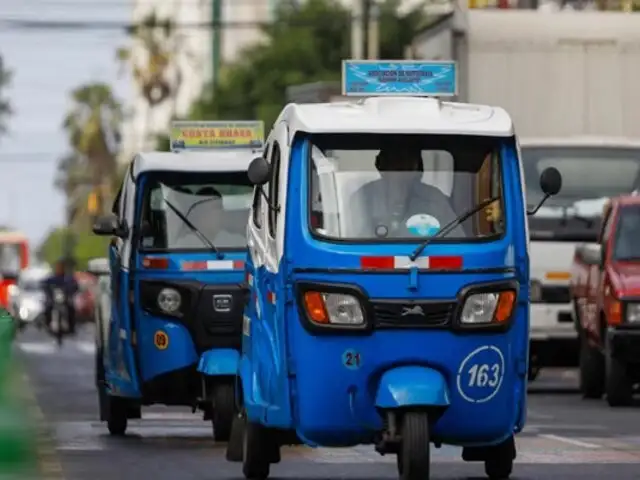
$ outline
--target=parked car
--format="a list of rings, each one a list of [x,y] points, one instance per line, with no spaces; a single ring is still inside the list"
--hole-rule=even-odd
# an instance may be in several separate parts
[[[606,206],[598,244],[590,246],[581,246],[574,256],[572,291],[575,299],[578,328],[580,339],[580,385],[583,396],[587,398],[600,398],[604,393],[610,406],[628,405],[632,402],[633,385],[640,381],[640,241],[640,196],[630,195],[615,198]]]

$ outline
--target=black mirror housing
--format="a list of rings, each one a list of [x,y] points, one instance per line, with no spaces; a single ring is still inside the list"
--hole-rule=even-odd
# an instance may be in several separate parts
[[[94,224],[92,229],[94,234],[104,236],[110,236],[126,237],[128,234],[128,228],[120,223],[119,219],[114,215],[107,215],[98,218]]]
[[[262,157],[256,157],[250,164],[247,172],[248,178],[251,183],[256,186],[260,186],[264,185],[268,182],[271,175],[271,171],[270,164]]]
[[[539,184],[542,191],[545,195],[550,196],[557,195],[560,191],[562,187],[562,177],[559,171],[554,167],[549,167],[544,170],[540,176]]]

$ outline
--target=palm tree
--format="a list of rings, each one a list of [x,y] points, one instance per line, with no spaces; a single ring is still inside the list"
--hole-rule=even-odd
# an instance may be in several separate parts
[[[9,85],[11,78],[11,72],[6,69],[3,62],[2,57],[0,57],[0,135],[6,132],[6,120],[8,116],[12,113],[11,107],[9,101],[1,95],[3,90]]]
[[[70,223],[76,218],[85,219],[89,216],[87,210],[87,197],[92,191],[97,192],[102,205],[112,191],[112,182],[118,171],[117,159],[120,127],[122,120],[122,109],[120,104],[115,98],[109,86],[100,82],[79,87],[72,92],[73,107],[65,117],[63,124],[68,136],[71,153],[61,159],[58,166],[58,173],[55,183],[67,196],[68,206],[68,215]]]

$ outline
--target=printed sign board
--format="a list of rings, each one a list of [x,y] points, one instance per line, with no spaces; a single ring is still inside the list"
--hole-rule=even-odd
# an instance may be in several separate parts
[[[342,66],[342,94],[348,96],[432,96],[445,97],[457,95],[457,72],[456,63],[452,61],[396,61],[344,60]]]
[[[264,141],[264,124],[260,121],[177,121],[172,123],[171,128],[170,147],[172,151],[216,149],[221,148],[262,148]]]

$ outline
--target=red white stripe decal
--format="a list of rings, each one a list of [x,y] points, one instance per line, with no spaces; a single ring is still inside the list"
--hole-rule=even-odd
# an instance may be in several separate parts
[[[413,263],[408,256],[399,256],[377,257],[372,256],[370,257],[361,257],[361,268],[366,269],[382,269],[386,270],[401,269],[408,269],[414,266],[420,269],[445,270],[460,270],[463,265],[463,260],[462,256],[427,256],[417,258]]]
[[[181,263],[181,270],[186,271],[211,270],[240,270],[244,269],[244,261],[238,260],[217,260],[213,261],[186,261]]]

